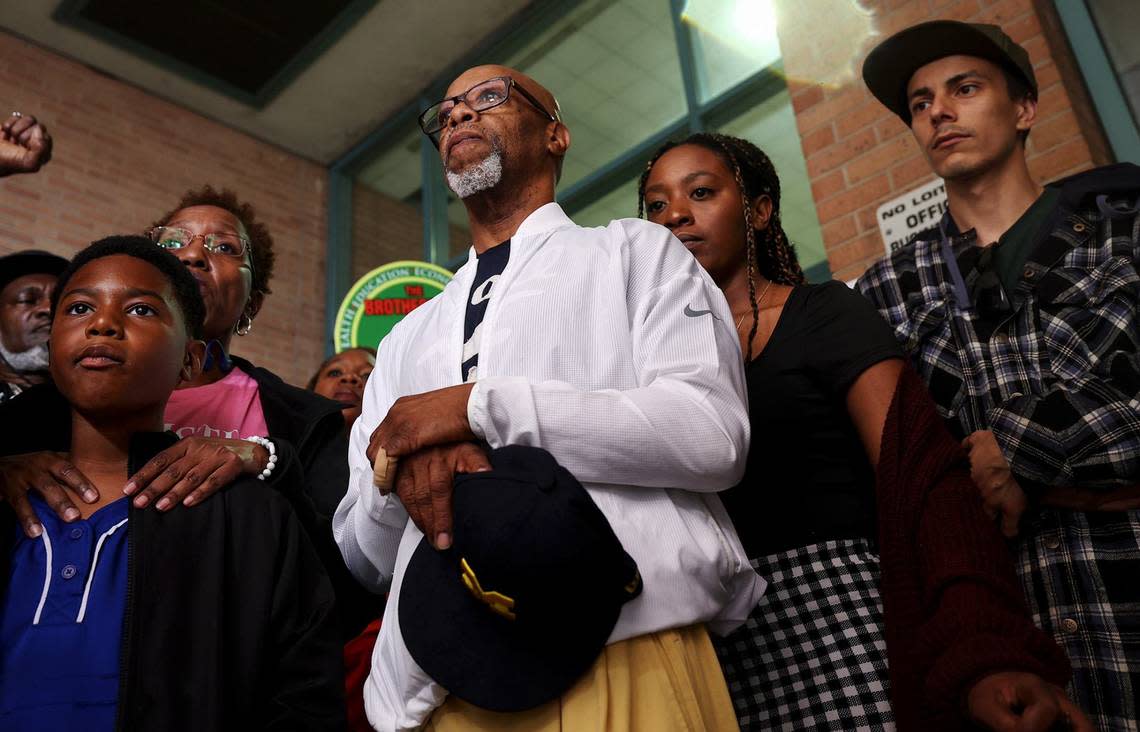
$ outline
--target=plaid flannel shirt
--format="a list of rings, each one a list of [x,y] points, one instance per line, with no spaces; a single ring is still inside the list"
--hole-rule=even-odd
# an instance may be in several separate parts
[[[948,233],[945,248],[939,230],[921,234],[910,245],[872,266],[856,285],[888,321],[931,390],[941,414],[960,435],[991,429],[1020,483],[1028,489],[1041,484],[1096,490],[1140,483],[1140,205],[1140,167],[1123,164],[1090,171],[1060,182],[1061,198],[1031,250],[1005,317],[982,318],[967,295],[978,281],[980,252],[971,233],[960,235],[947,214],[940,225]],[[1140,555],[1140,511],[1090,513],[1040,507],[1023,518],[1016,564],[1034,621],[1064,647],[1074,670],[1071,693],[1099,730],[1135,730],[1140,713]],[[943,254],[948,247],[957,264],[957,277]]]
[[[931,389],[943,417],[963,436],[979,430],[992,430],[1016,476],[1028,487],[1034,484],[1105,488],[1136,483],[1140,477],[1140,236],[1135,194],[1140,190],[1140,167],[1115,165],[1137,177],[1136,187],[1119,197],[1103,199],[1100,206],[1083,193],[1080,175],[1063,184],[1061,200],[1030,254],[1017,287],[1009,295],[1013,310],[1001,321],[983,319],[969,302],[955,296],[956,287],[937,230],[918,235],[913,243],[868,269],[856,286],[883,314]],[[959,235],[948,212],[942,220],[965,287],[971,288],[979,275],[973,232]]]

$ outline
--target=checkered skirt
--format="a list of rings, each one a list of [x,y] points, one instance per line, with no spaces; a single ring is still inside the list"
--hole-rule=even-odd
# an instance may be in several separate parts
[[[864,539],[828,541],[752,560],[752,565],[769,583],[768,590],[743,627],[723,638],[712,637],[743,730],[894,730],[894,722],[889,700],[886,647],[882,624],[882,604],[878,590],[879,560]]]

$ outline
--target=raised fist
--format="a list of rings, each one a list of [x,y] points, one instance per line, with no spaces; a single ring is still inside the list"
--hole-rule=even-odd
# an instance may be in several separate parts
[[[32,116],[14,112],[0,125],[0,177],[20,173],[34,173],[51,159],[52,140],[45,127]]]

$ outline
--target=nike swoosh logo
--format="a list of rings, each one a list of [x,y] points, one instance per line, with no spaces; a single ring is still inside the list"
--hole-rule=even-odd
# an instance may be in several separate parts
[[[690,304],[686,304],[683,312],[686,316],[695,318],[707,314],[712,315],[714,319],[718,319],[711,309],[707,310],[693,310]]]

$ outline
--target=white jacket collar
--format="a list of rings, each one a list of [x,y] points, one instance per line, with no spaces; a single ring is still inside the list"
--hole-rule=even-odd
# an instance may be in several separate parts
[[[564,212],[558,203],[552,202],[540,207],[527,216],[510,239],[516,251],[518,239],[537,235],[560,228],[576,225]],[[468,263],[476,262],[478,256],[474,247],[470,247],[468,254]]]
[[[532,236],[567,226],[574,226],[573,222],[564,212],[558,203],[552,202],[540,207],[531,213],[519,226],[512,239]]]

